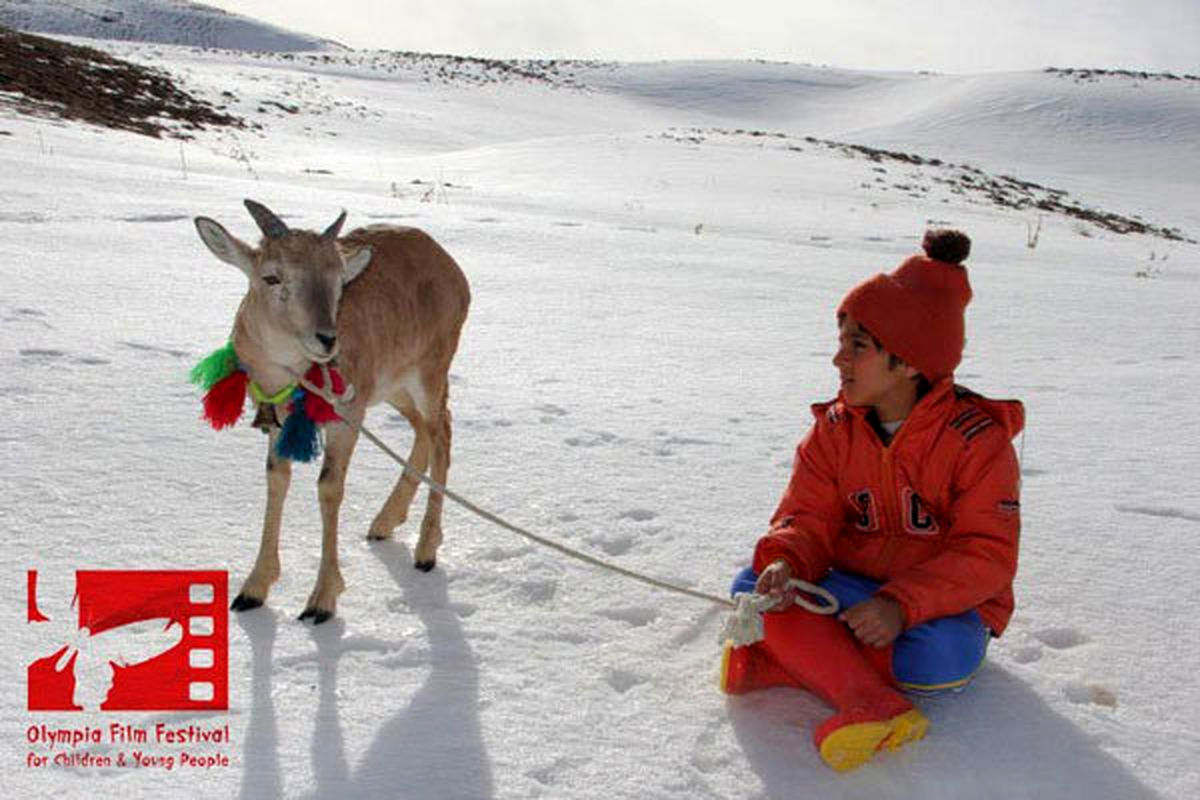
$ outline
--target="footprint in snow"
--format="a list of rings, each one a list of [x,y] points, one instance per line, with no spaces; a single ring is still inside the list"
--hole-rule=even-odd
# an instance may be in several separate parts
[[[1034,638],[1051,648],[1060,650],[1074,648],[1089,641],[1085,635],[1076,629],[1068,627],[1057,627],[1044,629],[1033,632]]]
[[[1156,517],[1186,520],[1192,522],[1200,522],[1200,513],[1192,512],[1176,508],[1168,507],[1144,506],[1116,505],[1116,510],[1120,512]]]
[[[483,557],[489,561],[498,562],[509,560],[527,555],[532,551],[532,547],[525,545],[507,546],[495,545],[484,551]]]
[[[1113,708],[1117,706],[1118,702],[1115,690],[1101,684],[1095,683],[1075,682],[1064,687],[1064,695],[1073,703],[1098,705]]]
[[[642,522],[655,519],[658,515],[656,512],[646,509],[635,509],[624,510],[618,514],[618,519],[629,519],[638,522]]]
[[[618,669],[610,669],[604,679],[614,690],[621,694],[625,693],[637,686],[648,682],[648,678],[628,670]]]
[[[634,627],[643,627],[657,620],[659,615],[656,609],[644,607],[633,606],[629,607],[606,609],[596,612],[597,615],[611,620],[626,623]]]
[[[627,533],[621,534],[602,536],[595,536],[588,539],[590,543],[600,548],[607,554],[611,556],[619,556],[628,553],[634,546],[634,537]]]
[[[1042,657],[1042,647],[1037,644],[1031,644],[1018,647],[1012,653],[1012,658],[1016,663],[1025,664],[1036,662]]]
[[[47,330],[55,330],[54,326],[44,319],[47,315],[43,312],[39,310],[30,308],[15,308],[12,313],[2,319],[6,323],[16,323],[35,324]]]
[[[55,349],[27,348],[19,351],[20,356],[39,362],[46,363],[56,360],[65,356],[66,352]]]
[[[595,447],[610,443],[616,440],[616,435],[608,432],[601,431],[597,432],[587,432],[591,435],[587,437],[577,436],[568,437],[563,441],[568,445],[574,447]]]
[[[534,605],[546,605],[553,600],[557,592],[557,581],[548,579],[531,579],[519,583],[515,590],[520,597],[527,602]]]

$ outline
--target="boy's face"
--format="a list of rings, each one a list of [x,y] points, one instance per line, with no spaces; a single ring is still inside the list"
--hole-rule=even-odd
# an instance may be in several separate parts
[[[845,315],[839,324],[839,346],[832,361],[841,376],[841,389],[844,401],[853,406],[869,406],[875,408],[882,422],[904,419],[916,401],[916,370],[900,361],[892,368],[888,352],[876,346],[869,333],[850,315]]]

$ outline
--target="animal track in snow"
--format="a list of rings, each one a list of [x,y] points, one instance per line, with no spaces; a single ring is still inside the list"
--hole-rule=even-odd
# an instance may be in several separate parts
[[[1033,632],[1033,637],[1047,646],[1059,650],[1072,648],[1088,642],[1087,636],[1073,628],[1067,627],[1056,627]]]
[[[166,355],[177,358],[183,358],[189,355],[188,351],[179,350],[157,346],[139,342],[126,341],[122,341],[117,343],[124,347],[138,351],[162,355]]]
[[[1169,507],[1143,506],[1117,505],[1116,510],[1123,513],[1129,513],[1157,517],[1181,519],[1193,522],[1200,522],[1200,513],[1191,512],[1180,509]]]
[[[638,509],[636,508],[623,511],[618,514],[618,519],[630,519],[637,522],[642,522],[652,520],[658,516],[657,512],[646,509]]]
[[[161,223],[174,222],[187,219],[187,215],[177,214],[145,214],[123,217],[116,217],[117,221],[136,223],[148,222],[149,223]]]
[[[567,410],[553,404],[545,404],[534,407],[534,410],[539,412],[544,415],[541,422],[551,422],[558,418],[565,416],[569,414]]]

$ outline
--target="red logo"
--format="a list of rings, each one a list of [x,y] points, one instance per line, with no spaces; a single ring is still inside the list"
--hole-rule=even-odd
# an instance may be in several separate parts
[[[60,586],[53,596],[44,590],[39,597],[37,570],[28,571],[28,624],[35,626],[37,648],[28,670],[28,710],[35,711],[224,710],[228,708],[228,646],[227,573],[223,571],[75,571],[74,593]]]

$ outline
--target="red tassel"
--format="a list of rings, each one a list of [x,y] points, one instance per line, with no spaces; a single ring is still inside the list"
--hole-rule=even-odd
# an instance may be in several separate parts
[[[203,399],[204,412],[203,417],[217,430],[234,425],[243,413],[249,379],[247,373],[241,370],[237,370],[212,386]]]
[[[341,419],[334,409],[332,405],[311,391],[307,391],[304,400],[306,413],[310,419],[319,424],[337,421]],[[329,370],[332,387],[332,393],[336,396],[345,393],[345,382],[338,369],[330,367]],[[314,364],[308,371],[305,376],[310,383],[319,388],[324,388],[324,381],[320,365]]]

